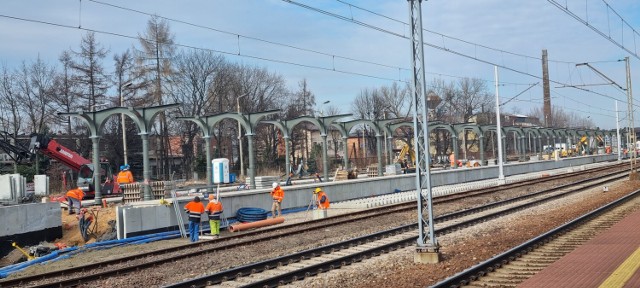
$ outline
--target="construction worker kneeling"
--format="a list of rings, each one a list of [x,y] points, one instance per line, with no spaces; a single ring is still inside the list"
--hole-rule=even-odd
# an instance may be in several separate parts
[[[314,219],[319,219],[328,217],[327,216],[327,211],[330,206],[330,202],[328,197],[324,191],[323,192],[321,188],[316,188],[313,193],[315,194],[316,198],[316,205],[317,209],[315,210],[314,211]]]

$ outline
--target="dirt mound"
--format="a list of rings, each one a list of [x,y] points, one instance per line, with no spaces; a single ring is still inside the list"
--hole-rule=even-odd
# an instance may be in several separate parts
[[[112,233],[114,228],[116,215],[114,206],[106,207],[93,206],[88,208],[85,217],[93,217],[94,221],[93,220],[88,230],[91,234],[89,239],[85,242],[80,232],[80,229],[78,224],[81,216],[77,214],[68,215],[68,211],[64,210],[61,211],[62,217],[63,237],[60,239],[56,239],[56,242],[61,242],[69,246],[81,246],[85,244],[96,242],[97,239],[102,239],[103,235]],[[97,219],[97,227],[96,223],[95,219]]]

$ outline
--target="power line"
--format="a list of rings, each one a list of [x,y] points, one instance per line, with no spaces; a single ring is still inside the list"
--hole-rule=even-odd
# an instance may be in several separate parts
[[[329,53],[315,50],[272,41],[250,36],[248,36],[211,27],[197,24],[182,20],[142,11],[113,4],[103,2],[96,0],[89,0],[90,2],[136,13],[153,17],[156,17],[170,21],[190,26],[234,36],[240,37],[256,41],[298,50],[341,59],[362,63],[395,69],[400,69],[409,71],[409,69],[402,67],[385,64],[364,60]]]
[[[445,34],[423,28],[423,31],[436,35],[440,37],[446,38],[457,41],[467,44],[498,52],[511,55],[525,58],[533,60],[542,60],[540,57],[536,57],[513,52],[501,49],[491,47],[481,44],[475,43],[470,41],[455,37],[449,36]],[[343,0],[335,0],[338,2],[368,13],[390,20],[399,23],[403,24],[408,26],[409,24],[401,20],[396,19],[391,17],[350,3]],[[575,64],[575,62],[556,60],[548,59],[549,62],[566,63],[571,64]],[[283,1],[292,3],[291,1],[283,0]]]
[[[253,59],[271,62],[321,70],[330,71],[376,79],[396,82],[409,83],[406,81],[398,79],[394,79],[361,73],[337,69],[299,63],[256,56],[239,53],[235,53],[213,49],[199,47],[177,43],[173,43],[174,46],[197,50],[213,52],[223,54],[243,57]],[[75,29],[102,34],[137,40],[141,39],[137,36],[133,36],[112,32],[93,29],[82,27],[78,27],[46,21],[37,20],[0,14],[0,17],[5,18],[22,21],[49,25],[64,28]],[[155,42],[153,39],[143,39],[143,40]]]
[[[408,82],[402,80],[376,76],[367,74],[312,65],[303,64],[287,61],[255,56],[239,53],[238,54],[224,51],[176,43],[175,46],[188,48],[190,49],[207,51],[230,55],[239,56],[259,60],[296,66],[329,71],[333,71],[345,74],[349,74],[358,76],[396,82],[406,83]],[[6,15],[0,15],[0,17],[23,21],[56,26],[56,27],[69,28],[109,35],[137,40],[141,38],[136,36],[132,36],[111,32],[68,25],[38,20],[23,18]],[[502,65],[498,65],[491,62],[475,58],[476,60],[485,63],[498,66],[519,73],[540,79],[540,77],[511,68]],[[427,45],[466,57],[474,59],[473,57],[448,49],[426,43]],[[587,92],[617,100],[610,96],[586,89],[579,89]],[[510,83],[514,85],[523,85],[525,84]],[[555,83],[562,84],[561,82],[551,81]],[[463,77],[446,75],[452,77]],[[437,74],[441,76],[446,74]],[[486,81],[491,82],[493,81],[483,80]]]
[[[579,16],[568,9],[566,5],[564,6],[554,0],[546,0],[550,3],[559,9],[575,19],[581,23],[585,25],[604,38],[608,40],[620,48],[626,51],[638,59],[640,59],[640,56],[634,51],[632,51],[625,47],[623,43],[620,43],[613,38],[610,33],[606,34],[594,26],[589,23],[588,19],[583,19]],[[612,8],[611,8],[609,4],[603,0],[602,1],[606,6],[607,12],[610,10],[614,12],[628,28],[632,30],[634,46],[636,46],[636,35],[640,35],[633,27]],[[624,30],[622,30],[622,39],[624,43],[624,31]],[[637,50],[637,46],[633,48]],[[588,12],[588,6],[587,8],[587,14]]]
[[[275,45],[318,54],[347,60],[389,68],[398,69],[401,73],[401,70],[410,71],[410,69],[401,67],[384,64],[338,55],[290,45],[254,37],[248,36],[211,27],[192,23],[187,21],[164,16],[126,7],[95,0],[89,0],[90,2],[115,8],[140,14],[153,17],[156,17],[170,21],[183,24],[190,26],[217,32],[230,35]],[[470,77],[451,75],[434,72],[426,72],[424,73],[461,79],[468,78]],[[502,82],[502,84],[517,85],[529,85],[524,83],[516,83]],[[493,80],[480,79],[480,80],[493,83]],[[401,21],[395,20],[401,23],[405,23]],[[360,7],[354,6],[360,9]],[[389,19],[393,18],[387,17]]]
[[[280,0],[288,3],[326,15],[346,21],[381,32],[405,39],[408,39],[408,37],[382,28],[353,19],[352,19],[324,10],[290,0]],[[459,52],[451,49],[427,42],[423,42],[423,45],[459,56],[468,59],[498,67],[520,74],[542,80],[542,77],[526,72],[487,60],[482,59]],[[615,98],[589,89],[577,87],[572,87],[574,88],[597,95],[616,100]],[[573,86],[562,82],[550,79],[549,81],[558,85]]]

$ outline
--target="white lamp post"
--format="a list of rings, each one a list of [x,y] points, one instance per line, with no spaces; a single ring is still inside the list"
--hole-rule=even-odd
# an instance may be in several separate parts
[[[240,171],[240,177],[244,177],[243,153],[242,142],[241,125],[239,121],[238,123],[238,131],[239,151]],[[240,107],[239,102],[240,98],[244,97],[248,95],[248,93],[246,93],[236,98],[238,99],[237,100],[237,111],[239,115],[240,113]]]
[[[122,133],[124,164],[127,165],[128,163],[128,158],[127,145],[126,134],[125,115],[121,113],[121,119]],[[124,95],[122,92],[123,88],[131,87],[132,83],[130,82],[126,82],[119,87],[120,101],[120,106],[124,108]]]

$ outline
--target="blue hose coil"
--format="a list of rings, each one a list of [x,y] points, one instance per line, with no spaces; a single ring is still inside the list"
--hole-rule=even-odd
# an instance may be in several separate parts
[[[260,208],[247,207],[245,208],[239,208],[236,214],[236,219],[241,222],[253,222],[267,219],[268,214],[269,212],[265,210]]]

